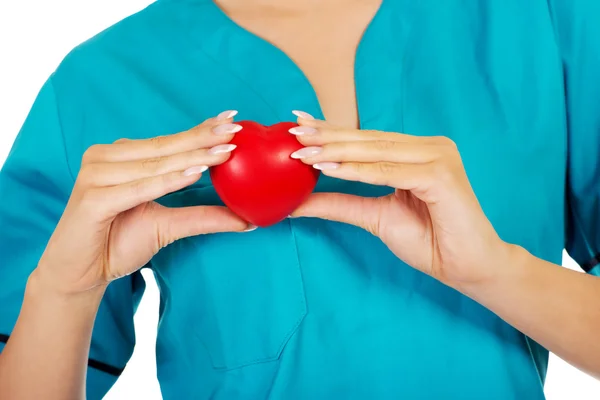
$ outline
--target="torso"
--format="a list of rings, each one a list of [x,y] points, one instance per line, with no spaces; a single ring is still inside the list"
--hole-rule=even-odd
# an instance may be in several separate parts
[[[378,5],[375,1],[358,3],[341,13],[303,10],[297,17],[275,10],[238,8],[224,2],[227,16],[208,0],[159,0],[153,7],[96,39],[74,54],[55,78],[58,96],[73,100],[63,108],[68,155],[75,170],[85,149],[93,143],[109,143],[121,137],[144,138],[184,130],[226,109],[239,109],[238,118],[269,124],[292,119],[291,110],[299,109],[341,125],[364,128],[419,135],[449,135],[458,145],[470,180],[484,210],[503,239],[522,245],[539,257],[560,263],[564,242],[566,145],[564,94],[561,65],[546,1],[522,2],[518,0],[444,1],[385,0],[363,37],[363,33]],[[449,399],[542,399],[547,352],[481,306],[399,261],[377,238],[355,227],[320,220],[288,219],[272,227],[245,234],[217,234],[181,240],[161,251],[151,262],[161,291],[161,316],[157,348],[158,372],[165,399]],[[195,185],[159,199],[164,205],[220,204],[207,175]],[[316,189],[379,197],[391,189],[323,178]],[[93,349],[112,349],[109,342],[92,348],[92,357],[102,357]]]
[[[350,127],[359,127],[354,78],[355,55],[361,39],[368,26],[381,4],[381,0],[367,0],[308,2],[295,1],[271,2],[268,6],[257,1],[220,0],[218,4],[232,20],[250,32],[266,40],[285,53],[304,73],[316,92],[323,113],[327,121],[337,126]]]

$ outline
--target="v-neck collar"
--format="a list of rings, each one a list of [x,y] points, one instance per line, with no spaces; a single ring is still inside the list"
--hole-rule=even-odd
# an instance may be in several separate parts
[[[240,26],[228,16],[212,0],[187,0],[190,8],[184,17],[189,33],[204,54],[229,72],[259,98],[263,100],[265,107],[263,124],[292,120],[291,110],[298,109],[308,112],[320,119],[324,118],[316,92],[303,72],[294,61],[276,46]],[[361,128],[378,129],[399,129],[398,123],[401,112],[401,65],[416,2],[408,0],[384,0],[367,28],[358,47],[355,62],[355,83],[359,117]],[[244,118],[244,112],[240,109],[240,118]]]

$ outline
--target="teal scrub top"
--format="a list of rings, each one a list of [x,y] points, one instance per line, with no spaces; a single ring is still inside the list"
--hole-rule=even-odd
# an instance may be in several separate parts
[[[156,351],[160,384],[164,399],[529,399],[542,399],[549,352],[477,303],[401,262],[375,237],[357,227],[315,219],[287,219],[277,225],[245,234],[217,234],[180,240],[159,252],[148,265],[160,286],[160,318]],[[600,31],[600,3],[596,0],[483,0],[477,1],[385,0],[358,47],[355,74],[361,128],[421,135],[447,135],[457,143],[471,182],[485,212],[503,239],[523,246],[538,257],[560,264],[563,248],[589,273],[600,275]],[[323,117],[315,92],[299,68],[282,52],[234,23],[209,0],[160,0],[73,49],[42,88],[0,174],[0,334],[6,343],[18,316],[27,277],[34,268],[68,201],[84,150],[96,143],[111,143],[120,138],[139,139],[180,132],[226,109],[239,109],[239,118],[269,124],[292,119],[291,110],[298,109]],[[93,332],[87,380],[88,399],[100,399],[114,383],[130,358],[135,342],[133,316],[145,287],[140,272],[111,283],[101,304]],[[198,183],[157,200],[168,207],[220,203],[207,173]],[[317,190],[377,196],[389,193],[391,189],[321,177]]]

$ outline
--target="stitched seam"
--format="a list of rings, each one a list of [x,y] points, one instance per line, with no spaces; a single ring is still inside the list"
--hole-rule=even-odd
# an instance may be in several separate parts
[[[405,122],[405,113],[406,95],[407,97],[405,81],[406,69],[406,58],[409,51],[411,47],[412,39],[415,31],[414,26],[415,25],[414,20],[416,20],[416,13],[420,12],[418,8],[420,6],[421,0],[417,0],[415,5],[413,5],[415,14],[414,13],[414,18],[410,20],[410,26],[406,36],[405,47],[401,58],[400,65],[400,83],[401,97],[400,95],[401,103],[399,108],[400,118],[400,128],[401,132],[406,133]]]
[[[70,164],[70,160],[68,154],[66,142],[66,137],[64,133],[62,120],[60,112],[58,99],[55,87],[53,80],[55,73],[53,73],[49,79],[49,84],[51,85],[53,96],[54,96],[56,113],[59,124],[59,129],[61,136],[63,148],[65,155],[65,160],[69,174],[74,184],[76,180],[72,168]]]
[[[189,28],[185,30],[187,36],[195,43],[198,45],[198,49],[201,53],[215,64],[219,66],[224,70],[228,72],[231,76],[235,78],[241,83],[250,91],[258,97],[264,104],[274,115],[279,120],[279,115],[277,112],[264,97],[247,82],[240,76],[232,71],[228,66],[220,62],[209,54],[203,47],[201,43],[191,34],[190,35]]]
[[[555,17],[554,18],[554,13],[552,5],[552,0],[546,0],[547,4],[547,9],[552,29],[554,36],[554,40],[559,54],[559,58],[562,64],[564,62],[563,57],[562,50],[560,45],[558,28]]]
[[[234,366],[215,366],[215,369],[224,370],[232,370],[241,368],[247,366],[264,362],[269,362],[278,359],[283,349],[291,338],[295,333],[308,313],[306,303],[303,277],[301,271],[301,265],[299,257],[296,237],[292,225],[290,221],[287,221],[292,235],[296,257],[296,266],[300,283],[299,297],[301,298],[300,305],[301,303],[301,312],[299,318],[293,323],[292,327],[284,337],[277,349],[276,354],[271,356],[257,358],[257,359],[246,361],[238,361],[234,363]],[[200,337],[200,339],[208,352],[208,347]]]

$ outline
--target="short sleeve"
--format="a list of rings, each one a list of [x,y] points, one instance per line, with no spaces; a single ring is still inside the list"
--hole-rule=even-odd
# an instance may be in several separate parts
[[[74,184],[74,179],[67,161],[66,146],[59,116],[59,106],[51,78],[42,87],[12,147],[8,157],[0,172],[0,352],[9,338],[18,317],[28,276],[35,268],[55,227],[60,219]],[[135,339],[133,321],[133,314],[144,288],[142,275],[137,273],[110,284],[102,301],[94,327],[87,379],[87,399],[101,399],[114,383],[132,354]]]
[[[570,256],[586,271],[600,276],[600,0],[549,0],[556,30],[557,39],[563,59],[568,123],[568,190],[567,194],[568,208],[567,235],[566,249]]]

